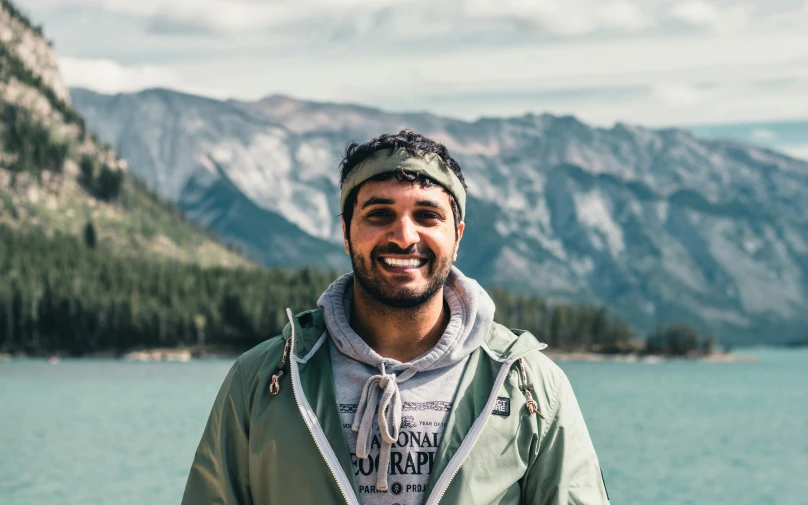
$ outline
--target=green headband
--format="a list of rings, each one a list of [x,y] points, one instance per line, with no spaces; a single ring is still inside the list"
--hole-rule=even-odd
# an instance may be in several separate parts
[[[463,220],[465,215],[466,193],[461,182],[455,173],[449,169],[439,156],[433,153],[428,153],[418,156],[410,154],[403,147],[394,151],[390,149],[379,150],[375,152],[351,170],[343,182],[341,189],[341,210],[344,211],[347,198],[351,191],[370,178],[384,173],[393,172],[400,168],[406,172],[423,175],[433,180],[447,190],[454,198],[458,205],[460,214],[459,219]]]

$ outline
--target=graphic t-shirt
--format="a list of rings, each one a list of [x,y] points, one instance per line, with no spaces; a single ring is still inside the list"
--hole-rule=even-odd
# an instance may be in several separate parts
[[[362,388],[369,377],[380,374],[379,370],[344,355],[330,342],[330,350],[340,412],[353,464],[354,473],[359,489],[359,500],[364,505],[422,505],[427,499],[425,492],[431,476],[436,451],[442,439],[454,397],[466,360],[440,369],[417,373],[406,381],[398,383],[402,404],[402,421],[397,442],[392,445],[390,463],[386,470],[388,474],[388,491],[380,491],[376,488],[379,456],[381,443],[377,422],[374,417],[370,456],[362,460],[356,457],[357,434],[351,428],[358,406]]]

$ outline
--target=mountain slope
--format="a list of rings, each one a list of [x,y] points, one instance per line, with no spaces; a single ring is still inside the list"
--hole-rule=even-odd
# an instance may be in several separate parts
[[[528,115],[514,118],[484,118],[472,123],[422,114],[394,114],[359,106],[308,102],[277,96],[255,102],[217,101],[159,89],[108,97],[84,90],[71,90],[72,101],[106,142],[116,145],[150,187],[205,224],[214,223],[219,235],[262,251],[266,263],[318,261],[324,251],[331,261],[343,261],[338,213],[337,165],[348,140],[360,141],[407,126],[445,143],[464,169],[470,192],[467,232],[460,250],[459,266],[486,285],[499,284],[557,299],[606,303],[641,329],[648,330],[660,321],[683,320],[712,331],[735,343],[780,342],[804,335],[808,319],[808,164],[768,150],[730,142],[701,140],[684,130],[653,130],[621,124],[609,129],[592,128],[570,117]],[[248,220],[231,208],[235,200],[252,206]],[[286,242],[280,252],[270,249],[280,225]]]
[[[164,257],[208,265],[248,265],[248,261],[213,240],[166,203],[161,202],[127,172],[127,163],[87,132],[83,118],[70,104],[67,89],[60,77],[52,48],[38,29],[10,2],[3,0],[0,10],[0,161],[0,223],[16,229],[39,229],[49,234],[60,233],[82,237],[91,234],[93,246],[108,248],[116,253]]]
[[[808,120],[783,120],[781,121],[768,121],[745,123],[694,125],[689,129],[701,137],[716,139],[730,139],[779,151],[799,159],[808,160]]]

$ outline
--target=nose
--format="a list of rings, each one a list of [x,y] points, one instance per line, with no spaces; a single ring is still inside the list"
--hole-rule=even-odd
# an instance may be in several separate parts
[[[394,243],[402,249],[408,249],[410,246],[419,242],[420,238],[416,225],[409,216],[402,216],[401,218],[395,221],[389,234],[388,239],[390,242]]]

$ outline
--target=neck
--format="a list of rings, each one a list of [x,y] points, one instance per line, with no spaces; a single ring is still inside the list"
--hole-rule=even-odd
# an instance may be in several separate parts
[[[408,308],[395,308],[383,304],[366,292],[358,282],[354,280],[354,292],[350,323],[355,332],[376,352],[383,357],[403,362],[407,362],[425,353],[438,343],[450,319],[450,312],[443,301],[443,287],[429,300],[416,307]]]

